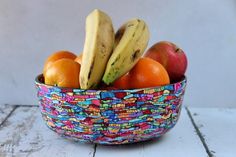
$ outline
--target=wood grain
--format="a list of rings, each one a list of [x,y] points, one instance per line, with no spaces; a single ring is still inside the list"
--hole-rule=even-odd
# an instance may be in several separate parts
[[[77,142],[73,142],[65,139],[57,135],[46,127],[42,120],[38,107],[18,107],[6,121],[0,130],[0,157],[10,157],[14,156],[19,157],[23,157],[27,156],[32,157],[36,157],[40,156],[47,157],[57,156],[58,157],[76,157],[80,156],[87,157],[92,157],[94,152],[94,145],[90,144],[82,144]]]
[[[5,105],[0,105],[0,126],[3,125],[3,124],[13,111],[14,111],[15,107],[16,106],[10,106],[12,105],[3,104]]]
[[[235,157],[236,139],[236,109],[222,108],[189,108],[190,111],[194,120],[194,121],[199,129],[210,151],[213,156],[222,157]]]
[[[0,157],[23,157],[27,156],[32,157],[42,156],[47,157],[55,156],[64,157],[73,157],[77,156],[86,157],[128,157],[132,156],[139,157],[175,156],[186,156],[197,157],[208,156],[205,149],[194,128],[193,124],[195,124],[210,151],[212,156],[223,157],[235,157],[234,148],[236,144],[236,108],[232,109],[218,108],[189,108],[190,113],[193,121],[191,121],[185,109],[183,109],[179,120],[176,126],[164,136],[158,139],[146,142],[134,144],[117,146],[106,146],[98,145],[95,150],[93,144],[83,144],[67,140],[59,136],[47,128],[42,119],[38,107],[16,106],[2,105],[0,108]]]

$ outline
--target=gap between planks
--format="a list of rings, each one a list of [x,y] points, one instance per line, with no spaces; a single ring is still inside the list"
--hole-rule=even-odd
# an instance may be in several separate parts
[[[21,107],[40,107],[38,105],[34,105],[24,104],[4,104],[7,105],[11,106],[16,107],[14,106]]]
[[[7,104],[4,105],[7,106],[12,106],[12,109],[11,110],[6,116],[0,123],[0,129],[2,127],[7,120],[13,113],[18,107],[39,107],[35,105],[15,105],[11,104],[13,105]]]
[[[13,106],[12,110],[10,111],[2,121],[0,124],[0,129],[2,126],[12,114],[15,110],[16,110],[17,106]]]
[[[188,107],[185,107],[186,110],[192,124],[195,130],[203,145],[205,149],[207,154],[208,154],[209,157],[214,157],[214,156],[211,152],[207,143],[206,142],[206,141],[203,135],[195,122],[191,112]]]
[[[94,144],[93,156],[91,157],[95,157],[96,156],[97,144]]]

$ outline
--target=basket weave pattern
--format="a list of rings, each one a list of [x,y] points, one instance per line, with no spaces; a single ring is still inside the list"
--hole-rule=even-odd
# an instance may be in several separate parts
[[[47,126],[59,134],[69,138],[85,142],[91,142],[103,144],[122,144],[142,141],[161,136],[176,124],[179,116],[186,84],[186,78],[183,81],[173,84],[160,87],[147,88],[143,89],[125,90],[112,90],[108,91],[104,90],[87,90],[63,88],[55,87],[36,82],[36,84],[41,112]]]

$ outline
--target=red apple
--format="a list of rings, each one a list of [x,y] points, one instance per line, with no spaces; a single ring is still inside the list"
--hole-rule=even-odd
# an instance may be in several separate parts
[[[174,44],[170,42],[166,41],[162,41],[155,44],[145,53],[145,57],[148,57],[153,59],[157,61],[163,65],[167,71],[172,82],[173,81],[177,81],[181,79],[184,75],[186,71],[187,67],[187,58],[184,52],[184,51]]]

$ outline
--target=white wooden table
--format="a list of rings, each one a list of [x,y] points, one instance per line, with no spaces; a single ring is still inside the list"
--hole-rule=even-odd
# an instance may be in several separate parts
[[[162,137],[152,141],[135,144],[118,146],[107,146],[88,144],[83,144],[67,140],[64,139],[48,129],[42,120],[39,110],[37,106],[9,105],[0,105],[0,157],[49,157],[130,157],[182,157],[205,157],[209,156],[224,157],[236,157],[236,109],[204,108],[183,108],[180,119],[177,124],[172,130]]]

